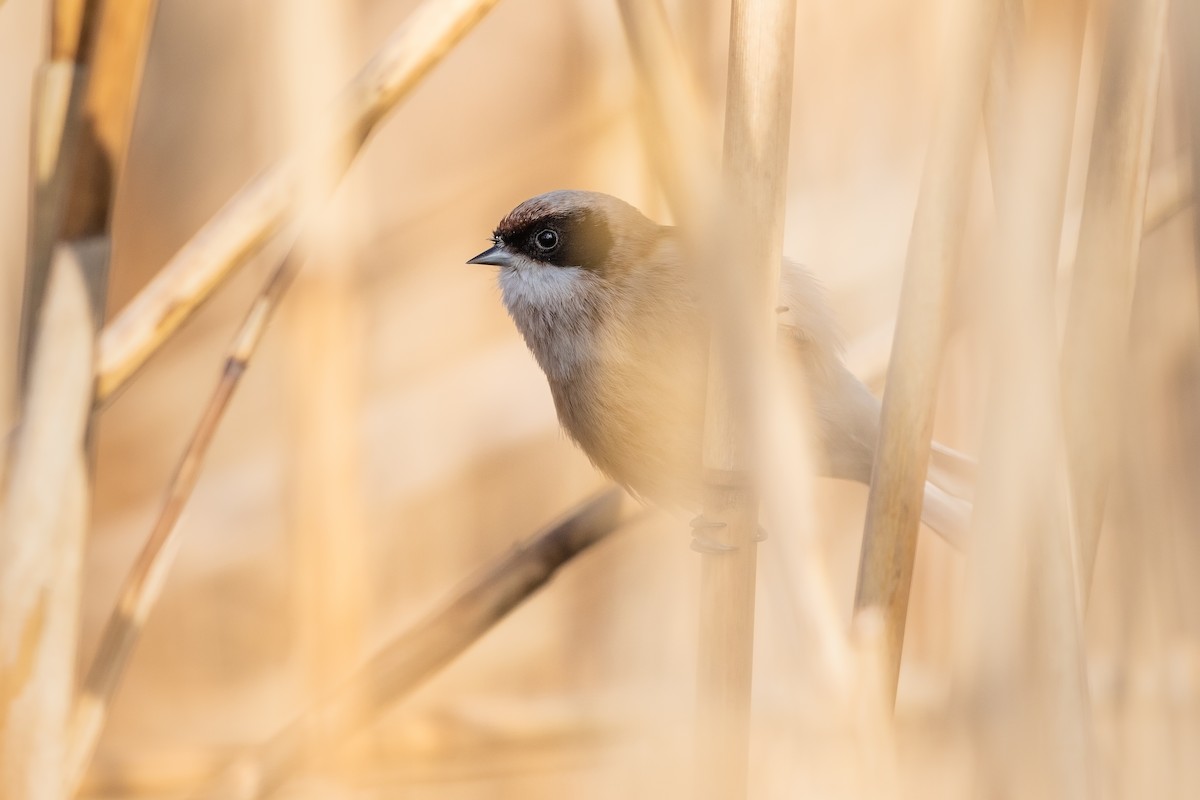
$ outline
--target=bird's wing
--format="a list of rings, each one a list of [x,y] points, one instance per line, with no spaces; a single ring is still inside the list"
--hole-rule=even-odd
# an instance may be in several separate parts
[[[826,300],[823,288],[818,280],[806,269],[798,263],[786,259],[782,262],[780,278],[778,316],[779,325],[787,333],[803,341],[815,344],[821,352],[838,355],[844,350],[843,338],[834,316]]]

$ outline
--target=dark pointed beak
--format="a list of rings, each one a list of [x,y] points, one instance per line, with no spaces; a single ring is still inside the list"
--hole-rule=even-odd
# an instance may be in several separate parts
[[[466,264],[473,264],[490,265],[502,267],[508,267],[512,266],[513,260],[512,254],[502,245],[496,245],[470,259]]]

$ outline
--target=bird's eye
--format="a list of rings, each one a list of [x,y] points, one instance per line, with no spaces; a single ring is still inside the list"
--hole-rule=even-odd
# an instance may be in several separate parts
[[[551,229],[543,229],[535,235],[535,242],[537,247],[543,251],[550,251],[556,248],[559,243],[559,236],[557,232]]]

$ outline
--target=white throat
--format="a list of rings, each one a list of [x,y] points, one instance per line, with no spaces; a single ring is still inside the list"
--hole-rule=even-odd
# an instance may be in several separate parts
[[[582,366],[593,357],[597,318],[595,305],[591,300],[598,287],[590,285],[597,279],[582,267],[545,266],[522,260],[510,268],[502,268],[499,273],[499,283],[506,308],[544,372],[551,380],[566,381],[574,377]]]

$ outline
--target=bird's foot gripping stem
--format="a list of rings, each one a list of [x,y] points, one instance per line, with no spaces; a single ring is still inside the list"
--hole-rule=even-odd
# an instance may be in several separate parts
[[[727,523],[723,521],[710,519],[701,514],[691,520],[690,525],[692,529],[692,540],[691,549],[702,553],[715,554],[731,552],[737,549],[737,546],[716,540],[708,533],[727,527]],[[759,525],[754,538],[755,543],[767,540],[767,532]]]

